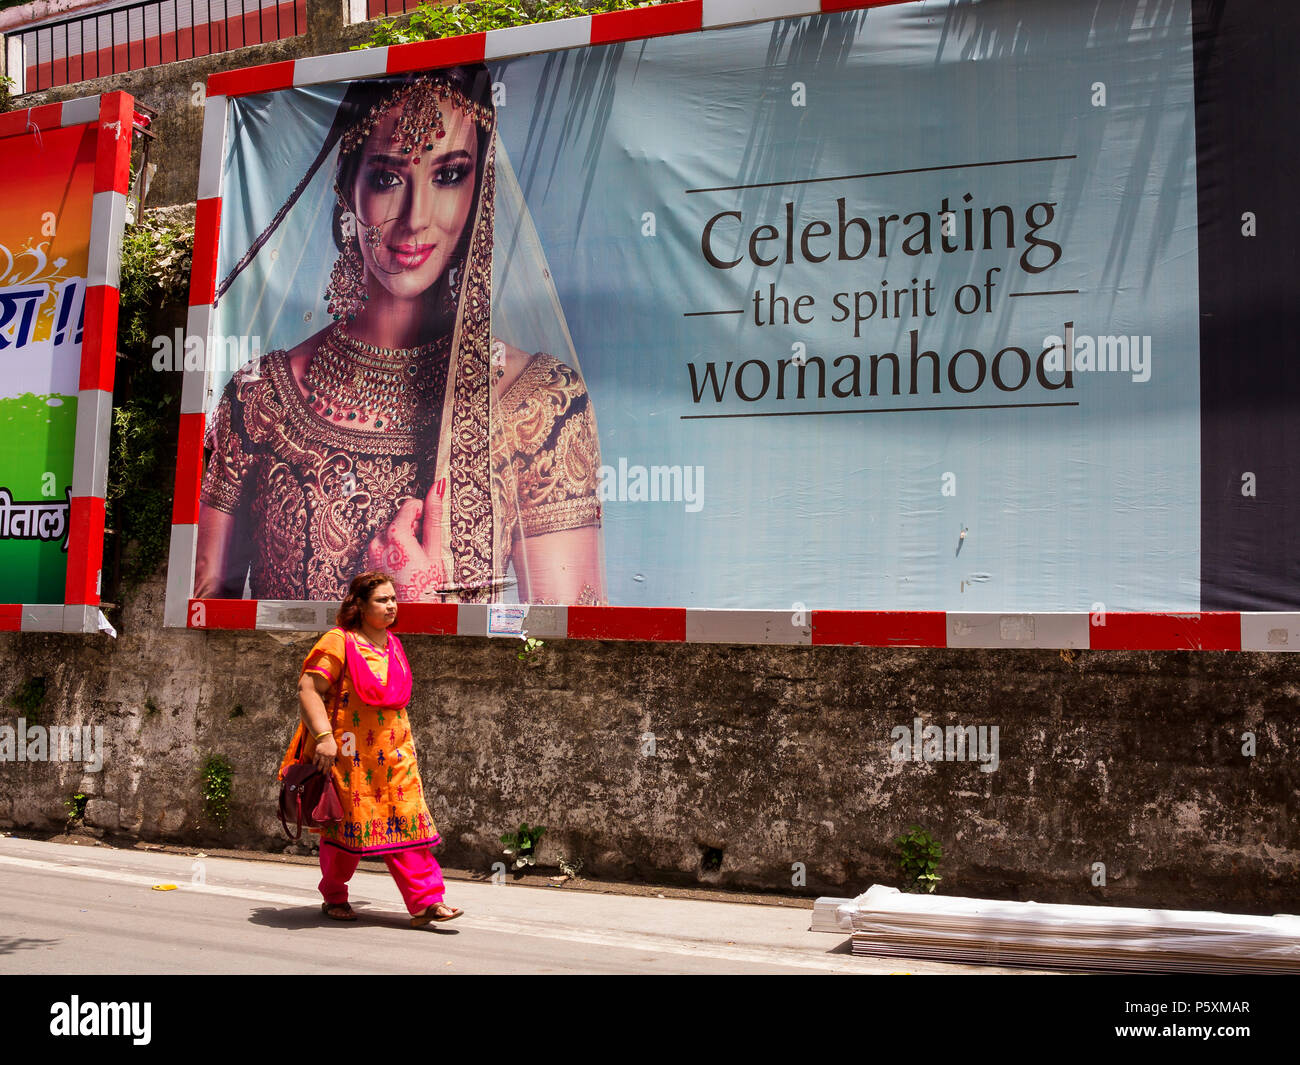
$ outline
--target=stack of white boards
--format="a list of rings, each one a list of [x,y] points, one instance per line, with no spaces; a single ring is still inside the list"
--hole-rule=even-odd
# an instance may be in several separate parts
[[[902,893],[897,889],[876,885],[854,900],[837,908],[841,930],[852,929],[852,951],[855,955],[905,957],[961,962],[1095,970],[1242,974],[1300,972],[1300,917],[1292,915],[1252,916],[1207,912],[998,901]]]
[[[810,930],[817,932],[839,933],[843,928],[848,928],[847,924],[841,925],[841,921],[838,911],[841,906],[853,904],[855,900],[847,898],[833,897],[820,897],[815,900]]]

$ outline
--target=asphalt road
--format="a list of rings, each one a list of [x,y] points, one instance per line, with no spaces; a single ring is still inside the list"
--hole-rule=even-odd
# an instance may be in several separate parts
[[[505,974],[680,973],[702,974],[959,973],[1025,972],[1021,970],[851,957],[846,936],[809,931],[810,908],[613,895],[567,889],[448,880],[447,900],[466,910],[465,916],[449,924],[411,930],[395,885],[384,870],[359,869],[351,884],[351,901],[362,919],[349,925],[322,918],[315,866],[59,844],[0,837],[0,974],[139,974],[374,973],[377,956],[389,972]],[[176,890],[154,890],[160,884],[176,884]]]

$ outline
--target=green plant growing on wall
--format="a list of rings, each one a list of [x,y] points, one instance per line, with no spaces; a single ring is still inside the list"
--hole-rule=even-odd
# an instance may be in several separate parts
[[[150,335],[162,307],[186,305],[193,243],[192,224],[165,224],[147,210],[136,224],[126,230],[122,243],[117,347],[124,357],[115,389],[106,508],[106,528],[116,532],[122,548],[122,578],[126,585],[134,585],[154,574],[166,556],[169,544],[172,499],[170,465],[174,457],[179,405],[179,375],[157,372],[152,365],[154,350]],[[113,557],[106,548],[105,559]]]
[[[516,655],[518,660],[532,664],[540,660],[540,655],[545,645],[544,641],[530,637],[526,637],[522,648]]]
[[[220,829],[225,829],[229,816],[232,785],[233,768],[227,759],[219,755],[212,755],[201,765],[201,775],[205,816]]]
[[[16,83],[10,78],[5,76],[0,76],[0,113],[11,110],[13,103],[12,90]],[[10,5],[0,5],[1,7]]]
[[[65,800],[64,804],[68,811],[67,821],[69,825],[79,822],[83,819],[88,798],[84,793],[75,793]]]
[[[937,875],[937,868],[943,852],[941,845],[928,831],[914,824],[894,841],[900,856],[899,865],[908,879],[905,890],[910,892],[933,893],[937,884],[943,878]]]
[[[146,716],[152,717],[157,715],[159,712],[159,707],[151,696],[146,698],[145,707]]]
[[[438,6],[423,3],[409,14],[409,20],[389,19],[381,21],[368,40],[352,49],[409,43],[601,13],[655,5],[659,1],[641,2],[634,0],[595,0],[587,4],[564,0],[474,0],[474,2]]]
[[[156,214],[146,211],[135,225],[127,228],[124,233],[121,252],[118,344],[123,350],[150,351],[150,327],[158,306],[172,302],[184,302],[187,298],[193,247],[193,224],[166,224]]]
[[[500,838],[505,847],[503,852],[505,856],[514,859],[513,868],[519,869],[536,864],[535,855],[537,845],[546,830],[541,826],[530,827],[525,821],[519,827],[518,832],[503,834]]]
[[[10,697],[11,704],[15,707],[32,723],[38,723],[41,716],[40,712],[47,693],[47,682],[44,676],[28,678]]]

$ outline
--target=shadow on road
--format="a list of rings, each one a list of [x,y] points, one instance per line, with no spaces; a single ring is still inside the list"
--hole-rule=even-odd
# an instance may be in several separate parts
[[[354,922],[337,921],[325,917],[317,906],[305,907],[263,907],[252,910],[249,922],[261,926],[290,930],[298,930],[328,926],[342,929],[371,928],[382,927],[410,930],[409,917],[396,913],[370,910],[365,903],[353,903],[359,919]],[[445,934],[459,934],[459,930],[438,924],[432,924],[417,930]],[[5,952],[0,939],[0,953]]]
[[[6,955],[21,950],[52,946],[60,942],[60,939],[43,939],[12,937],[0,937],[0,955]]]

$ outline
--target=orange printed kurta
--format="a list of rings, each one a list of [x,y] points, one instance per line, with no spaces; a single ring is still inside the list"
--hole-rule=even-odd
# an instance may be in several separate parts
[[[337,627],[324,635],[307,655],[302,672],[324,676],[332,686],[324,698],[340,753],[332,772],[345,817],[341,823],[318,830],[322,842],[355,854],[376,855],[438,844],[441,840],[425,802],[407,707],[386,710],[364,703],[355,692],[346,670],[346,639],[350,639],[381,683],[387,681],[388,657],[358,633],[347,633]],[[304,741],[302,758],[309,761],[316,746],[301,721],[279,769],[281,774],[295,761],[300,742]]]

